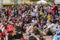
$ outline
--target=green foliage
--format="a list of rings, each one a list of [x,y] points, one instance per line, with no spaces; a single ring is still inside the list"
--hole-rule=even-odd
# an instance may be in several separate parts
[[[29,0],[32,1],[40,1],[38,0]]]
[[[54,0],[45,0],[48,2],[54,2]]]

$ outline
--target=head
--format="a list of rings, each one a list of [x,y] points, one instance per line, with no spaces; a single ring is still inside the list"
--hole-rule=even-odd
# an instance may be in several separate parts
[[[30,40],[37,40],[34,36],[30,36],[29,39]]]

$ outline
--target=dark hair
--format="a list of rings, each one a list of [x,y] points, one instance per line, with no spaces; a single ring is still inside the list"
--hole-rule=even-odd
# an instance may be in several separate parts
[[[1,32],[2,32],[1,28],[0,31]]]
[[[30,40],[37,40],[34,36],[30,36],[29,39]]]
[[[1,24],[1,20],[0,22]]]

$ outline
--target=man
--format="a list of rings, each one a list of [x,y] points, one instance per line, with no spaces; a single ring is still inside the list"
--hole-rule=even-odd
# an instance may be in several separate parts
[[[1,21],[0,24],[0,40],[3,40],[1,38],[4,38],[5,36],[5,27]]]

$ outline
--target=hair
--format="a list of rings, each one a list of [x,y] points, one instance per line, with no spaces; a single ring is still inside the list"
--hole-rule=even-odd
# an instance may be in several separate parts
[[[0,22],[1,24],[1,20]]]
[[[2,32],[1,28],[0,31],[1,32]]]
[[[30,36],[29,39],[30,40],[37,40],[34,36]]]

